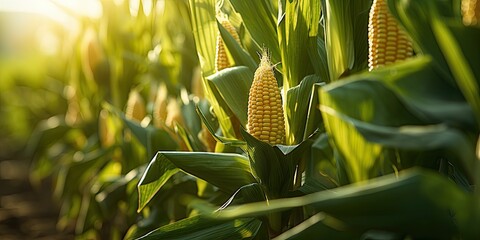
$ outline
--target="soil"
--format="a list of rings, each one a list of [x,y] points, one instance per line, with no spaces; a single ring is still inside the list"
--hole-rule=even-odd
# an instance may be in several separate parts
[[[4,159],[0,158],[0,239],[4,240],[29,239],[45,239],[61,240],[74,239],[74,232],[62,232],[58,231],[56,226],[59,213],[58,205],[51,199],[52,193],[47,184],[33,188],[28,179],[28,173],[29,165],[28,160],[19,160],[14,158],[8,159]]]

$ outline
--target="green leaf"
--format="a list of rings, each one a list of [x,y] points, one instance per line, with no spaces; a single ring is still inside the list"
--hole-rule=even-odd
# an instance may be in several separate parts
[[[313,38],[317,36],[318,30],[318,23],[320,19],[320,13],[321,9],[320,2],[316,0],[310,0],[308,1],[286,1],[285,12],[279,20],[277,29],[278,31],[278,40],[280,47],[280,51],[282,59],[283,85],[285,91],[287,91],[291,88],[297,86],[303,78],[309,74],[313,73],[313,67],[310,61],[305,61],[308,54],[308,48],[309,38]],[[297,64],[301,62],[304,64]]]
[[[272,146],[255,138],[242,129],[242,135],[247,143],[247,150],[249,155],[251,168],[259,182],[266,187],[267,197],[273,199],[287,195],[291,191],[293,190],[293,184],[295,176],[295,170],[307,146],[309,146],[309,142],[305,141],[297,145],[290,146],[278,145]]]
[[[137,187],[138,189],[139,202],[137,212],[140,212],[148,203],[168,180],[172,176],[180,170],[166,158],[166,157],[159,153],[157,153],[147,167],[140,180]]]
[[[103,103],[103,107],[109,111],[115,114],[120,117],[128,129],[129,128],[133,134],[146,149],[148,156],[152,156],[154,152],[159,149],[166,150],[175,150],[178,146],[176,142],[172,138],[169,133],[162,129],[159,129],[151,125],[144,127],[137,122],[130,120],[125,117],[125,114],[113,106],[107,103]]]
[[[258,183],[254,183],[243,186],[234,193],[219,209],[219,210],[224,209],[229,206],[233,204],[240,204],[247,203],[264,201],[268,199],[264,190],[262,186]],[[206,214],[208,214],[207,211]]]
[[[280,54],[279,45],[277,41],[277,35],[275,11],[270,1],[262,0],[229,0],[235,9],[242,17],[245,27],[249,32],[259,52],[263,48],[267,48],[274,63],[280,62]]]
[[[265,235],[262,236],[261,232],[264,227],[261,221],[254,218],[242,218],[228,221],[211,219],[199,216],[189,218],[164,226],[145,235],[139,239],[145,240],[152,239],[186,239],[203,239],[207,240],[214,239],[256,239],[255,237],[258,233],[261,237],[265,237]]]
[[[63,116],[55,116],[46,120],[40,121],[32,133],[27,146],[26,152],[32,156],[36,154],[40,155],[43,154],[43,151],[47,150],[50,145],[54,144],[57,140],[62,139],[65,134],[73,128],[66,125]]]
[[[348,232],[343,229],[337,229],[330,226],[332,223],[337,221],[336,219],[322,212],[314,215],[292,228],[279,235],[274,239],[290,239],[288,240],[297,239],[301,240],[304,239],[343,239],[347,240],[352,239],[363,239],[360,234],[355,234]]]
[[[215,0],[189,0],[190,8],[190,14],[192,21],[192,28],[201,68],[204,76],[207,76],[214,73],[214,68],[217,30],[215,13],[216,15],[215,4]]]
[[[461,93],[452,87],[438,71],[433,60],[429,57],[416,57],[405,62],[381,69],[375,71],[361,76],[355,77],[357,79],[373,79],[384,82],[385,86],[394,92],[394,93],[410,112],[423,122],[428,124],[439,123],[444,123],[450,126],[472,130],[476,129],[475,119],[470,108]],[[408,121],[404,124],[413,124]]]
[[[205,77],[215,73],[215,59],[216,39],[218,32],[216,16],[215,0],[189,0],[190,6],[192,22],[192,28],[199,60],[202,71],[202,81],[206,96],[215,112],[221,129],[225,137],[235,137],[235,133],[229,116],[229,109],[215,90],[211,86]]]
[[[227,48],[235,62],[236,65],[240,65],[248,67],[251,71],[252,72],[253,72],[257,69],[257,64],[254,60],[241,46],[230,34],[221,24],[217,22],[218,27],[223,40]]]
[[[352,72],[364,69],[366,66],[367,56],[365,51],[368,47],[367,37],[368,13],[371,4],[371,0],[350,0],[344,1],[328,0],[324,0],[323,10],[325,22],[325,40],[329,71],[330,81],[335,81],[343,76],[348,75]]]
[[[331,78],[330,78],[329,74],[328,61],[326,50],[325,42],[323,38],[324,37],[318,36],[315,38],[310,38],[309,44],[309,48],[308,53],[314,69],[316,75],[318,75],[323,82],[329,82]]]
[[[456,82],[472,109],[477,121],[477,125],[480,129],[480,91],[479,87],[480,77],[480,71],[477,70],[477,75],[475,76],[474,70],[480,62],[478,47],[478,43],[480,40],[480,31],[476,28],[469,28],[468,30],[463,27],[458,27],[458,24],[446,24],[438,18],[432,18],[432,26],[435,36],[442,51],[445,57],[449,67],[456,81]],[[470,56],[474,56],[476,61],[469,62],[464,53],[469,53],[469,51],[474,51],[476,49],[475,54],[469,54]],[[461,40],[460,36],[470,38],[470,40],[468,41]],[[461,47],[462,45],[470,47],[469,48]],[[477,44],[470,44],[474,42]]]
[[[286,96],[287,97],[285,111],[289,129],[287,129],[287,138],[286,140],[288,144],[297,144],[304,140],[306,132],[305,125],[306,127],[307,118],[309,118],[308,114],[310,111],[310,107],[316,107],[309,105],[312,94],[314,84],[321,82],[320,78],[315,75],[309,75],[303,79],[299,85],[288,90]],[[314,132],[310,132],[309,135]],[[313,118],[314,116],[310,116]]]
[[[238,66],[240,67],[235,67],[224,69],[215,74],[208,77],[207,79],[212,82],[225,102],[232,111],[238,118],[242,126],[246,126],[247,122],[247,116],[248,98],[250,87],[252,83],[253,79],[253,72],[249,68],[242,66]]]
[[[183,171],[200,178],[212,184],[229,193],[233,193],[234,192],[244,185],[256,182],[251,173],[250,167],[247,158],[241,155],[236,154],[197,152],[160,152],[159,154],[165,157]]]
[[[458,229],[456,223],[466,224],[467,216],[470,209],[470,197],[455,186],[451,181],[432,172],[418,169],[402,172],[399,176],[391,175],[361,183],[337,188],[333,191],[324,191],[300,197],[274,200],[268,202],[252,203],[228,208],[213,214],[218,219],[235,219],[241,217],[249,217],[262,216],[268,213],[283,211],[297,207],[310,206],[320,212],[324,212],[332,217],[331,221],[318,222],[336,230],[340,230],[355,234],[361,234],[371,229],[383,229],[396,233],[400,233],[421,238],[437,238],[458,236]],[[456,221],[452,218],[454,213]],[[335,238],[334,234],[329,238]]]
[[[139,193],[139,210],[141,210],[152,198],[171,176],[180,170],[204,180],[230,194],[234,193],[241,187],[248,184],[256,182],[252,175],[248,161],[244,156],[236,154],[227,154],[199,152],[158,152],[148,166],[138,185]]]
[[[245,146],[245,142],[237,139],[235,138],[229,138],[219,135],[216,131],[214,119],[210,118],[212,117],[207,117],[207,115],[203,109],[199,107],[197,107],[197,111],[203,122],[207,128],[208,130],[216,140],[226,145],[234,146],[239,147],[243,147]]]
[[[446,59],[436,38],[433,28],[433,21],[444,21],[448,19],[455,20],[461,24],[460,1],[423,1],[401,0],[389,0],[388,2],[390,11],[399,21],[404,27],[414,43],[415,52],[419,55],[423,54],[431,56],[439,73],[454,86],[454,80]]]

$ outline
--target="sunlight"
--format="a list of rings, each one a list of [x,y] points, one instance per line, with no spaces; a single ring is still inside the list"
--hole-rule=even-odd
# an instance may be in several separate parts
[[[71,27],[76,25],[76,18],[68,13],[80,16],[83,16],[91,18],[99,18],[102,13],[101,3],[97,0],[18,0],[14,1],[8,0],[0,0],[0,12],[14,12],[38,14],[49,18],[67,27]]]

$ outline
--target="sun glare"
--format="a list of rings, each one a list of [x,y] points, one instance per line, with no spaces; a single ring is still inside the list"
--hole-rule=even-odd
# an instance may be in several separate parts
[[[66,26],[69,27],[76,24],[76,18],[68,13],[73,13],[76,15],[84,16],[92,18],[99,18],[102,13],[101,3],[97,0],[14,0],[0,0],[0,12],[14,12],[40,14]]]

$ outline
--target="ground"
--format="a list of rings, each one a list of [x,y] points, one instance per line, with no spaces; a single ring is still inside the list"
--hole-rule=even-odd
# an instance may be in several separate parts
[[[56,225],[59,212],[58,204],[55,204],[51,197],[51,190],[48,183],[37,187],[32,187],[28,179],[28,173],[29,165],[27,160],[22,160],[15,158],[0,158],[0,239],[4,240],[29,239],[51,239],[56,240],[71,239],[75,238],[72,232],[62,232],[58,231]]]

